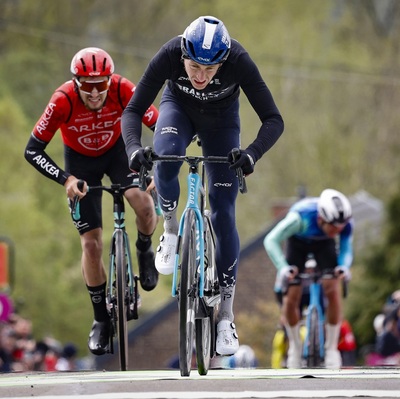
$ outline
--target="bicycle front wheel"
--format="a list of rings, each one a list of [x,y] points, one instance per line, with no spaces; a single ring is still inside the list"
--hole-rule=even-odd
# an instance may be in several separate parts
[[[196,251],[196,216],[193,210],[189,209],[185,214],[184,225],[181,249],[179,258],[180,264],[179,303],[179,360],[181,376],[190,376],[193,354],[193,345],[195,325],[195,305],[197,294]]]
[[[198,371],[200,375],[206,375],[209,369],[211,360],[215,352],[215,315],[219,305],[220,299],[218,278],[215,259],[215,241],[209,212],[206,210],[204,218],[205,263],[204,284],[204,297],[205,295],[204,305],[206,313],[205,317],[196,319],[196,355]]]
[[[119,349],[119,353],[120,367],[121,371],[126,371],[128,367],[128,342],[127,319],[127,304],[126,300],[127,280],[127,264],[123,231],[116,231],[115,242],[115,258],[116,280],[117,293],[116,297],[117,315],[118,320],[117,325]]]
[[[316,308],[311,308],[311,314],[309,315],[310,319],[310,327],[308,333],[308,355],[306,360],[307,364],[307,367],[317,367],[321,366],[321,362],[322,360],[320,356],[320,336],[319,331],[320,325],[318,312]]]

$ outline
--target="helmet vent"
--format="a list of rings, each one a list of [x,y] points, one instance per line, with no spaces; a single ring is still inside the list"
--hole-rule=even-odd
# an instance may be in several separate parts
[[[81,61],[83,70],[86,72],[87,70],[85,62],[83,58],[81,58],[80,61]]]
[[[218,59],[222,58],[222,56],[224,52],[224,50],[219,50],[216,54],[212,59],[211,61],[214,62],[216,60],[220,60]]]
[[[193,43],[192,43],[189,41],[186,42],[190,49],[190,53],[193,54],[194,57],[196,57],[196,54],[195,49]]]
[[[93,70],[94,71],[96,71],[96,60],[95,55],[92,55]]]

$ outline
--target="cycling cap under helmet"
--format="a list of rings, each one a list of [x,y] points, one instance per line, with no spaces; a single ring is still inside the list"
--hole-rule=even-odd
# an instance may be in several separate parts
[[[103,76],[109,76],[113,74],[114,70],[114,64],[112,59],[110,55],[105,51],[99,48],[93,47],[89,47],[81,50],[74,56],[72,60],[70,69],[72,74],[76,76],[92,77]]]
[[[212,16],[202,16],[195,20],[187,27],[182,36],[181,43],[181,47],[184,58],[188,58],[200,64],[207,65],[222,63],[226,60],[229,54],[231,45],[231,40],[229,34],[222,21]]]
[[[338,191],[333,189],[325,189],[321,194],[318,201],[318,213],[321,218],[328,223],[338,223],[340,224],[345,223],[349,220],[352,215],[351,205],[347,197]]]

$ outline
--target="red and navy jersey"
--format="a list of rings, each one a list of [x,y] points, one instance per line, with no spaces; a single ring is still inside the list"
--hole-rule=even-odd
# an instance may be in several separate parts
[[[113,147],[121,134],[121,115],[135,90],[136,86],[127,79],[117,74],[113,74],[105,103],[101,110],[97,111],[88,110],[83,103],[73,81],[67,81],[55,91],[42,115],[35,125],[32,134],[42,142],[49,143],[57,131],[60,130],[64,144],[81,154],[92,157],[100,156]],[[152,104],[144,115],[142,121],[148,128],[153,128],[158,116],[158,109]]]

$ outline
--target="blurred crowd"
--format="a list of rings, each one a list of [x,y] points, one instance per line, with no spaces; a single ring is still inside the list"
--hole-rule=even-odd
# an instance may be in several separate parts
[[[382,312],[376,316],[373,323],[376,334],[375,344],[371,352],[366,355],[366,365],[373,366],[400,366],[400,290],[395,290],[389,297],[382,307]]]
[[[58,341],[48,336],[42,340],[38,341],[33,338],[31,321],[16,314],[12,314],[7,321],[0,322],[0,372],[16,372],[39,371],[47,372],[54,371],[75,371],[83,368],[81,362],[77,357],[78,349],[73,343],[68,343],[63,345]]]

